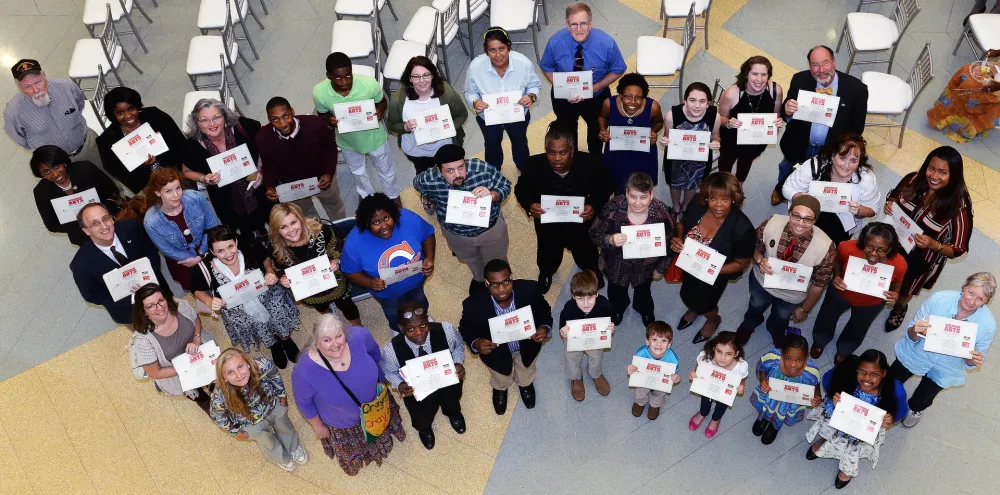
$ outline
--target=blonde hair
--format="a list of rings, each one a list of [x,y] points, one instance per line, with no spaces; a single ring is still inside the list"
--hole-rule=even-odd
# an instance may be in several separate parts
[[[318,219],[313,217],[306,218],[301,208],[297,205],[293,203],[279,203],[272,208],[269,218],[269,236],[273,249],[273,253],[276,258],[280,260],[284,260],[288,259],[297,262],[305,260],[297,260],[291,251],[286,241],[280,234],[280,228],[282,223],[288,215],[295,215],[308,232],[309,240],[318,235],[322,229],[322,225]]]
[[[986,303],[989,303],[996,291],[997,285],[995,277],[990,272],[977,272],[968,277],[962,287],[963,289],[967,286],[971,285],[981,287],[987,299]]]
[[[338,329],[343,331],[345,337],[349,336],[348,328],[342,319],[331,313],[319,315],[314,324],[308,341],[307,346],[318,350],[316,344],[321,337],[332,334]]]
[[[223,368],[228,361],[238,357],[244,360],[249,366],[250,377],[246,386],[249,394],[258,393],[264,402],[269,402],[270,398],[260,385],[261,377],[261,371],[259,365],[250,355],[238,348],[230,347],[222,352],[216,362],[216,388],[221,391],[225,405],[232,414],[250,419],[251,414],[241,387],[234,386],[225,380]]]

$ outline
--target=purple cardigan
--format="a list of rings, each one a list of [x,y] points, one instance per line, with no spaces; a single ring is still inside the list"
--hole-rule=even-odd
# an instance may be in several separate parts
[[[325,366],[317,363],[304,354],[292,371],[291,377],[295,401],[303,417],[310,420],[318,415],[324,424],[339,429],[355,427],[360,423],[360,410],[342,386]],[[380,367],[381,352],[377,342],[365,327],[353,326],[348,329],[347,342],[350,348],[352,361],[348,370],[336,373],[363,404],[376,398],[376,383],[385,379]]]

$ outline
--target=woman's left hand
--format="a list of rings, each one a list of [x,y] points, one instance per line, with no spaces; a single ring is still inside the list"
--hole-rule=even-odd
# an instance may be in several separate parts
[[[885,304],[890,306],[894,305],[898,297],[898,292],[892,291],[884,291],[885,300]]]
[[[264,284],[270,286],[276,284],[278,281],[278,277],[272,271],[271,273],[267,273],[264,277]]]
[[[967,364],[972,365],[970,366],[978,367],[982,366],[983,362],[983,353],[975,349],[971,351],[971,358],[965,360]]]
[[[279,401],[280,405],[284,407],[287,407],[288,405],[287,398],[280,398]]]
[[[884,416],[882,426],[886,428],[890,427],[894,422],[894,419],[892,415],[888,413]]]
[[[404,129],[408,132],[412,132],[416,129],[417,123],[415,119],[410,119],[405,122],[404,123]]]
[[[775,124],[777,128],[781,129],[782,128],[786,125],[786,123],[783,118],[778,117],[780,118],[775,119],[774,124]]]
[[[208,185],[214,185],[219,183],[221,179],[221,173],[215,172],[216,173],[205,174],[203,177],[203,182]]]
[[[849,209],[850,213],[854,216],[858,216],[861,207],[860,203],[851,201],[852,202],[848,202]]]
[[[929,236],[922,234],[913,234],[914,239],[916,246],[922,249],[926,249],[933,248],[936,243],[934,239]]]
[[[433,273],[434,264],[431,259],[428,258],[423,260],[422,267],[422,272],[425,276],[429,276]]]
[[[710,149],[716,151],[720,149],[720,141],[712,140],[714,141],[710,141],[709,146]]]
[[[196,265],[202,261],[202,258],[199,256],[195,256],[177,262],[186,267],[192,267]]]
[[[330,262],[331,271],[335,272],[339,270],[340,264],[339,259],[331,259]]]
[[[831,399],[832,403],[835,405],[839,404],[841,395],[841,393],[839,392],[833,395]]]
[[[737,391],[737,395],[742,395],[744,392],[745,388],[743,383],[742,383],[738,386]]]
[[[542,343],[547,336],[547,329],[543,327],[539,327],[535,333],[529,338],[533,341],[537,343]]]
[[[654,281],[658,281],[664,278],[664,274],[659,272],[659,271],[654,270],[652,277],[653,282]]]
[[[192,355],[197,353],[199,350],[200,345],[193,342],[189,342],[185,347],[185,352]]]
[[[818,395],[814,395],[814,396],[811,400],[811,406],[814,407],[818,407],[822,402],[822,397]]]
[[[518,100],[518,104],[526,108],[529,108],[532,104],[533,103],[531,97],[528,95],[524,95]]]

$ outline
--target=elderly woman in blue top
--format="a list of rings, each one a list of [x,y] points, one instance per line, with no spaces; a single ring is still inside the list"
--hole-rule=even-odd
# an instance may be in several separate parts
[[[921,381],[909,400],[910,412],[903,421],[903,427],[911,428],[920,422],[922,412],[930,406],[938,393],[944,389],[965,384],[966,371],[982,366],[985,355],[993,340],[996,324],[993,314],[987,305],[995,293],[997,286],[996,278],[988,272],[977,272],[967,278],[960,291],[940,291],[933,294],[920,306],[905,335],[894,346],[896,358],[890,368],[890,376],[904,383],[914,375],[922,375]],[[968,359],[928,351],[924,349],[924,339],[931,325],[928,320],[932,316],[970,322],[978,325],[974,347]]]

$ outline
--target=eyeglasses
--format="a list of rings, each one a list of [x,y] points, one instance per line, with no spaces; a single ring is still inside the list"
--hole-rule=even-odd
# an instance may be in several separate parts
[[[410,79],[409,77],[410,80],[415,82],[425,80],[432,80],[433,78],[433,74],[429,73],[428,73],[420,75],[416,74],[411,74]]]
[[[99,228],[103,225],[109,225],[114,223],[113,218],[109,215],[102,216],[103,217],[88,224],[86,224],[86,227],[93,229]]]
[[[505,287],[509,287],[512,282],[513,281],[509,278],[506,279],[499,282],[487,282],[487,285],[491,288],[497,288],[501,286]]]
[[[870,373],[863,370],[859,368],[857,371],[857,374],[859,378],[863,378],[868,376],[872,376],[874,377],[882,374],[880,373],[882,372],[872,372]]]
[[[888,250],[885,248],[874,248],[870,246],[865,246],[863,250],[864,252],[869,253],[873,252],[879,255],[883,255],[887,253]]]
[[[415,316],[422,316],[426,313],[424,308],[418,308],[412,311],[404,312],[402,316],[403,316],[404,319],[410,319],[414,317]]]
[[[572,30],[580,30],[590,26],[591,22],[587,21],[589,22],[582,23],[578,23],[568,24],[568,27]]]
[[[145,309],[149,311],[151,311],[157,308],[163,308],[167,306],[167,302],[166,299],[161,299],[157,302],[148,304],[145,305]]]
[[[204,124],[215,123],[224,120],[224,117],[221,115],[217,115],[210,118],[200,118],[196,121],[200,124]]]
[[[815,217],[804,217],[794,213],[790,215],[791,219],[799,222],[806,225],[812,225],[815,221]]]

